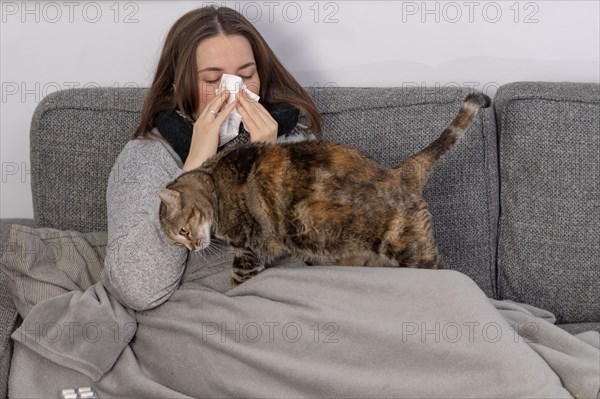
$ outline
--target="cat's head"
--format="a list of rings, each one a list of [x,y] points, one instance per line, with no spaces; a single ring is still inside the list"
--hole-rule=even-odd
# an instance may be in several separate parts
[[[214,205],[212,192],[204,192],[200,190],[195,190],[192,198],[188,192],[189,189],[184,188],[180,185],[166,188],[159,190],[158,195],[161,200],[159,215],[160,223],[163,230],[168,241],[173,244],[185,246],[189,251],[199,251],[207,248],[210,244],[211,227],[214,220]]]

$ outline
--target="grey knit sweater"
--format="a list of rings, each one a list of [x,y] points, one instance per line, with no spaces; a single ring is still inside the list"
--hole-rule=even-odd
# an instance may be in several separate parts
[[[160,200],[156,192],[184,173],[181,159],[172,147],[159,140],[143,139],[136,139],[128,142],[118,156],[110,172],[106,195],[108,222],[108,241],[105,265],[109,283],[113,286],[111,290],[122,304],[138,311],[149,309],[159,305],[168,299],[178,286],[186,266],[188,251],[185,247],[173,245],[167,242],[159,222],[159,212]],[[297,127],[294,134],[278,140],[280,142],[310,140],[316,138],[312,135],[306,135]]]

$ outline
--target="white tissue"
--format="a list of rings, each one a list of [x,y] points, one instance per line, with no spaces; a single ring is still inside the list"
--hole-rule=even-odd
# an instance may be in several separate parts
[[[225,89],[229,90],[230,94],[227,104],[229,104],[235,101],[236,94],[241,90],[246,90],[246,92],[253,100],[258,101],[260,97],[248,89],[244,83],[242,78],[236,75],[227,74],[223,74],[220,83],[219,87],[216,91],[217,96]],[[239,128],[242,118],[238,111],[234,108],[221,126],[219,131],[220,139],[220,146],[230,141],[239,135]]]

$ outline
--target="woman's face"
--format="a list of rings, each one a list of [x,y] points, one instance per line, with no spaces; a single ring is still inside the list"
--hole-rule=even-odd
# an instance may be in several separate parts
[[[248,40],[244,37],[240,35],[220,35],[203,40],[198,46],[196,50],[196,63],[198,74],[200,104],[196,114],[199,115],[210,101],[216,97],[215,92],[218,88],[222,74],[226,73],[242,77],[244,82],[248,89],[254,93],[258,94],[260,89],[260,81],[252,49]]]

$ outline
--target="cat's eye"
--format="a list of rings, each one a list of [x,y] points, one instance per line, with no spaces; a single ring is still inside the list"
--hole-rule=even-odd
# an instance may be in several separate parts
[[[181,229],[179,233],[180,235],[184,235],[184,236],[188,235],[188,230],[185,227],[181,228]]]

